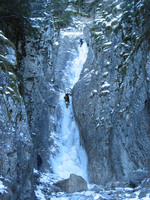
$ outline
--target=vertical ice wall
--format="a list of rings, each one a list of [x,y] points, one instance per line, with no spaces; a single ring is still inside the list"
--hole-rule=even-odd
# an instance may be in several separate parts
[[[68,108],[67,109],[64,100],[64,93],[60,93],[58,108],[59,106],[59,119],[56,115],[56,129],[57,141],[55,141],[57,144],[57,151],[56,155],[51,158],[52,165],[54,173],[61,177],[62,178],[67,178],[69,177],[71,173],[82,176],[86,181],[87,179],[87,156],[85,151],[80,144],[80,140],[78,127],[75,121],[72,106],[72,98],[70,95],[70,104]],[[68,60],[66,65],[63,70],[63,74],[62,81],[65,88],[73,88],[73,87],[78,80],[84,63],[86,61],[88,49],[86,43],[84,42],[82,46],[78,45],[78,50],[72,49],[72,52],[74,55],[72,60]],[[80,37],[81,36],[83,37],[81,32],[64,32],[63,34],[71,39],[76,37],[76,39]]]

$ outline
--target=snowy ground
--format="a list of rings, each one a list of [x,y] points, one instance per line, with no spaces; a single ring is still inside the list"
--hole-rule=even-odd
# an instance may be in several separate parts
[[[142,188],[141,184],[140,186],[136,188],[122,187],[116,187],[112,189],[107,189],[100,185],[88,185],[88,191],[81,192],[77,192],[72,194],[67,194],[63,192],[56,192],[48,191],[48,188],[51,188],[53,184],[57,182],[59,179],[59,177],[56,177],[56,175],[48,173],[40,173],[35,170],[34,169],[34,173],[39,175],[39,183],[35,192],[36,194],[37,200],[139,200],[149,200],[150,198],[150,191],[147,195],[144,188],[142,190]],[[150,181],[150,179],[148,179],[144,181]]]

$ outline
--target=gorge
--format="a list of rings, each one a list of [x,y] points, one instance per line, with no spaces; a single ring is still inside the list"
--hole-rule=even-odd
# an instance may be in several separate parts
[[[1,0],[0,19],[0,199],[11,200],[34,200],[65,199],[80,200],[89,199],[94,200],[113,199],[117,200],[130,199],[150,199],[150,193],[150,70],[150,0],[41,0],[25,1],[14,0],[14,2]],[[70,91],[70,87],[72,92],[70,96],[70,106],[66,108],[64,98],[65,93]],[[37,153],[41,154],[43,163],[38,172],[36,159]],[[80,47],[80,37],[84,42]],[[87,191],[80,189],[88,187]]]

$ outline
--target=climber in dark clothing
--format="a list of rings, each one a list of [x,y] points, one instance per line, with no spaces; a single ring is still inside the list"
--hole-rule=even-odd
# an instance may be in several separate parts
[[[66,105],[67,109],[68,108],[69,102],[69,94],[67,92],[64,97]]]
[[[43,162],[41,157],[39,153],[37,155],[37,169],[40,170],[42,163]]]
[[[83,44],[83,39],[80,39],[80,48]]]

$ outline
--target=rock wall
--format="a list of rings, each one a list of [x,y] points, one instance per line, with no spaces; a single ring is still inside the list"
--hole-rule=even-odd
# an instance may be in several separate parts
[[[54,113],[55,102],[57,99],[57,93],[53,86],[53,80],[51,80],[52,68],[52,44],[54,35],[52,18],[50,10],[50,1],[44,1],[33,1],[31,4],[31,15],[29,19],[28,34],[31,29],[31,34],[25,35],[21,37],[16,36],[13,44],[6,38],[2,32],[0,32],[0,43],[1,47],[0,54],[0,82],[0,104],[1,108],[0,115],[0,121],[1,125],[0,130],[0,150],[1,148],[0,156],[1,164],[0,169],[0,173],[3,183],[11,190],[13,198],[22,200],[25,199],[34,199],[34,190],[33,169],[37,168],[36,163],[36,153],[40,152],[43,159],[43,165],[41,170],[50,169],[50,164],[48,163],[49,157],[49,147],[51,142],[50,137],[50,132],[54,126],[53,121],[53,117],[50,116]],[[12,32],[14,33],[13,27],[18,28],[17,24],[11,26],[10,23],[9,32],[12,27]],[[6,31],[8,36],[10,33]]]
[[[37,153],[41,153],[43,160],[43,164],[41,170],[50,169],[50,164],[48,163],[50,154],[50,146],[53,141],[51,140],[50,133],[55,127],[53,116],[55,108],[57,102],[58,94],[54,87],[53,74],[53,60],[52,56],[55,46],[55,44],[53,49],[53,43],[55,43],[54,32],[52,17],[50,10],[50,1],[45,2],[41,0],[31,3],[32,16],[30,18],[31,27],[35,29],[35,33],[32,37],[27,36],[25,41],[25,45],[24,47],[26,55],[21,62],[20,74],[22,74],[23,95],[26,107],[27,114],[28,118],[28,122],[30,129],[31,136],[33,141],[34,150],[34,154],[33,158],[34,162],[34,166],[36,169],[36,157]],[[21,47],[19,50],[21,55],[22,53]]]
[[[6,38],[2,32],[0,32],[0,94],[0,164],[0,171],[1,179],[11,190],[13,194],[14,199],[29,199],[32,194],[33,196],[33,189],[32,184],[33,180],[32,173],[32,169],[33,167],[31,159],[32,155],[32,141],[29,133],[29,129],[27,121],[27,116],[26,111],[23,100],[19,92],[18,83],[17,78],[14,72],[17,66],[16,51],[14,45]]]
[[[138,176],[137,169],[148,170],[147,166],[150,155],[149,149],[150,143],[150,126],[149,122],[150,118],[149,108],[150,104],[150,96],[149,87],[150,73],[149,69],[150,65],[149,42],[150,42],[149,31],[150,26],[149,19],[149,5],[147,1],[101,1],[95,11],[95,20],[85,28],[85,36],[86,40],[89,45],[89,53],[87,61],[84,66],[79,82],[75,86],[73,92],[73,103],[75,115],[85,147],[88,157],[89,164],[88,169],[90,183],[105,184],[117,180],[130,181],[131,173],[136,171]]]

